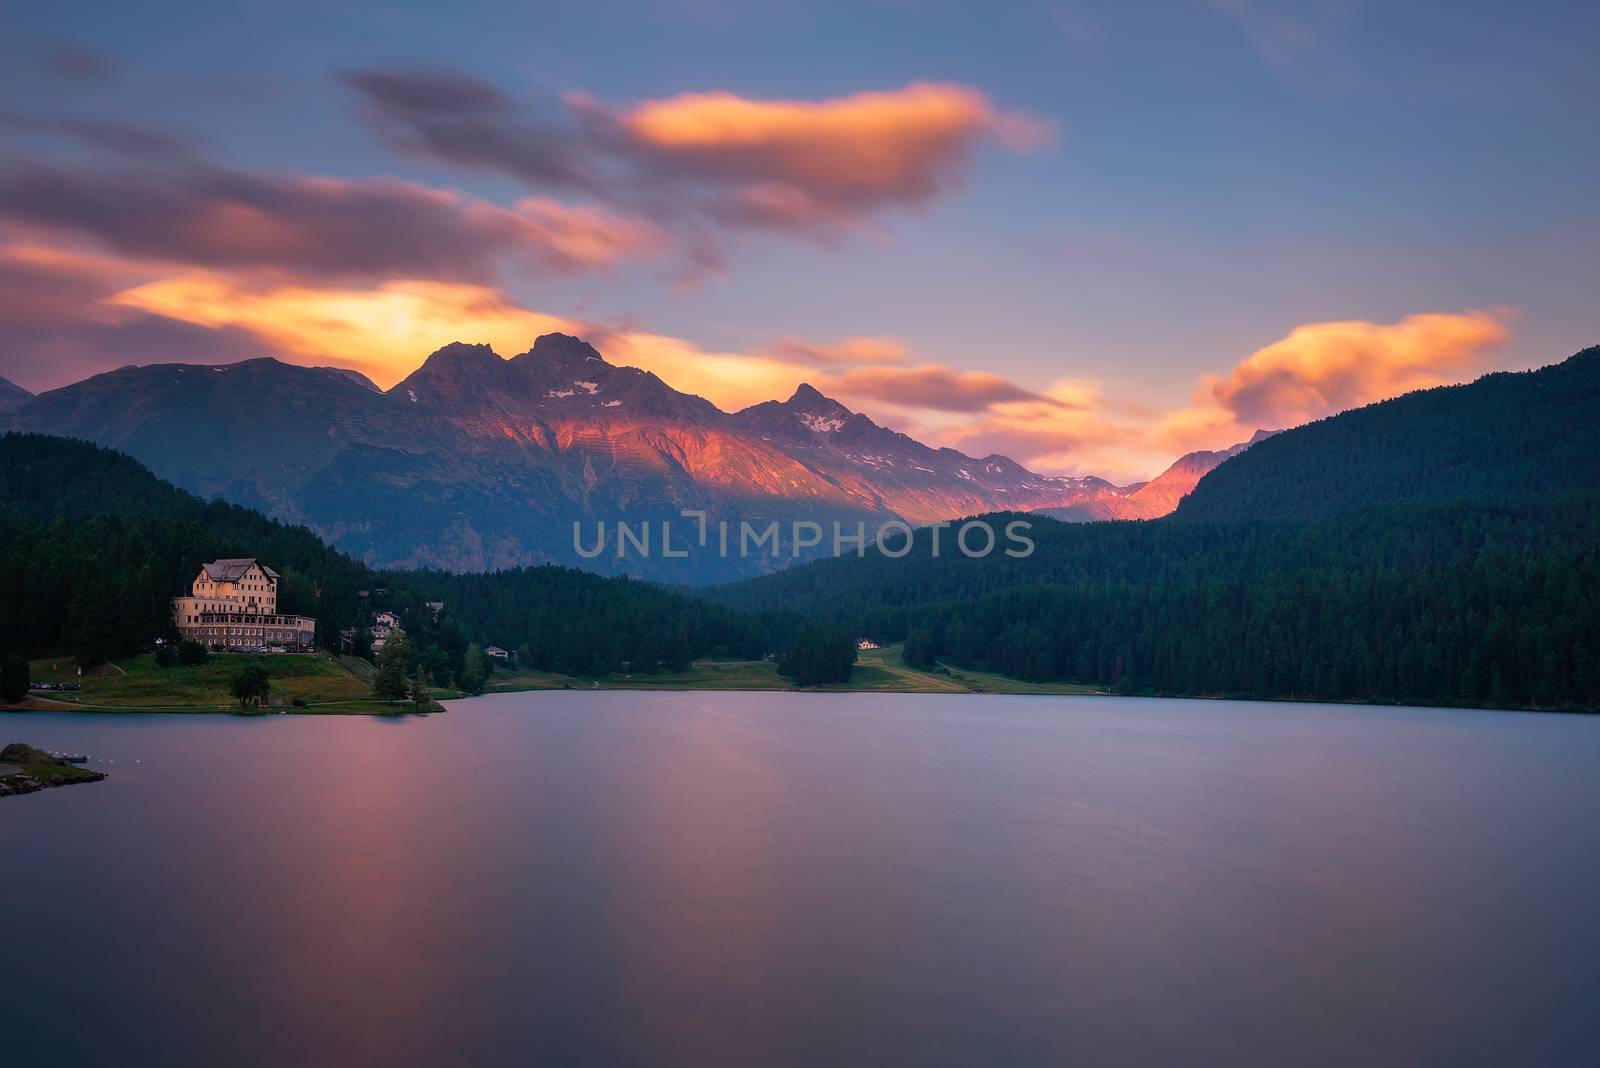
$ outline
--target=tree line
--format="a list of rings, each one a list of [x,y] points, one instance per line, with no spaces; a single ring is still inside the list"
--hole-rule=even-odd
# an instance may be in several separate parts
[[[1455,502],[1364,509],[1310,520],[1174,521],[1071,525],[1033,519],[1037,552],[1027,559],[932,557],[925,539],[904,559],[846,557],[713,591],[731,607],[775,601],[878,641],[906,641],[905,660],[923,668],[943,661],[1031,680],[1073,680],[1131,692],[1526,707],[1600,707],[1600,496],[1563,499]]]

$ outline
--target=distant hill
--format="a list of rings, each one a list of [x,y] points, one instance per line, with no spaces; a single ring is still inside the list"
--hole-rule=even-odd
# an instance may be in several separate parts
[[[1252,518],[1320,515],[1379,504],[1481,498],[1524,497],[1600,490],[1600,347],[1585,349],[1561,363],[1528,372],[1491,374],[1471,383],[1416,392],[1331,417],[1273,436],[1205,475],[1176,511],[1185,519]]]

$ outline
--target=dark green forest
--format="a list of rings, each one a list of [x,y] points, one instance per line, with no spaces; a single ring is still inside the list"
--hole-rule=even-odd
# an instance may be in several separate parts
[[[777,670],[798,686],[844,683],[848,681],[857,657],[856,641],[849,631],[836,625],[825,623],[807,623],[794,629],[777,658]]]
[[[439,685],[461,679],[469,645],[496,643],[524,654],[524,665],[594,675],[629,664],[636,670],[686,666],[690,658],[715,654],[758,655],[773,641],[766,624],[715,605],[650,585],[553,567],[524,568],[487,575],[454,575],[436,572],[379,573],[329,547],[304,527],[286,525],[239,506],[201,499],[165,483],[124,454],[80,441],[32,434],[0,435],[0,652],[69,653],[91,662],[135,652],[170,632],[170,598],[184,592],[203,561],[226,556],[259,556],[280,571],[280,608],[318,617],[318,641],[332,648],[341,629],[364,627],[374,606],[395,610],[403,620],[412,654]],[[425,604],[444,600],[447,610],[436,620]]]
[[[1037,549],[1029,558],[932,556],[927,538],[903,560],[872,554],[823,562],[711,591],[721,603],[745,608],[774,603],[880,641],[906,640],[906,660],[927,668],[940,660],[1032,680],[1072,680],[1135,692],[1531,707],[1600,707],[1600,419],[1600,349],[1590,349],[1552,367],[1419,392],[1273,436],[1211,471],[1172,516],[1152,521],[1071,525],[1030,517]],[[1019,516],[987,516],[997,528]]]
[[[1035,553],[1028,558],[931,556],[926,538],[904,559],[845,557],[722,589],[714,594],[732,607],[775,601],[882,642],[905,640],[907,662],[929,668],[939,659],[1035,681],[1070,679],[1133,692],[1554,707],[1600,705],[1600,496],[1552,501],[1460,502],[1364,509],[1313,521],[1144,522],[1073,525],[1034,518]],[[987,516],[996,527],[1018,516]]]
[[[518,665],[589,677],[619,671],[687,670],[692,659],[710,656],[760,658],[774,642],[773,622],[629,578],[610,578],[552,565],[483,573],[406,572],[386,574],[390,601],[400,594],[401,615],[409,635],[426,635],[429,623],[419,601],[445,601],[449,617],[466,633],[518,652]],[[426,598],[410,593],[425,590]]]

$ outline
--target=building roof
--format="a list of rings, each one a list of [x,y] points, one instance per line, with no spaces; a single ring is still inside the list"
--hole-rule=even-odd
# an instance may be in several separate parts
[[[204,564],[203,568],[208,576],[214,581],[223,582],[235,582],[245,574],[251,566],[258,563],[257,558],[223,558]],[[261,563],[260,568],[265,575],[274,579],[278,577],[278,573],[266,565]]]

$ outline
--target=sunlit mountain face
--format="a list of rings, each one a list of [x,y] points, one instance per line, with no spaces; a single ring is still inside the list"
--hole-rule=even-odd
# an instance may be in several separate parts
[[[803,383],[877,425],[971,457],[1004,456],[1041,475],[1161,483],[1092,514],[1155,515],[1171,504],[1161,474],[1176,460],[1415,390],[1523,368],[1592,342],[1597,325],[1586,280],[1600,267],[1591,185],[1597,87],[1587,11],[1558,3],[1510,17],[1492,4],[1456,4],[1444,22],[1427,5],[1210,0],[1164,5],[1026,2],[987,8],[682,2],[567,9],[464,0],[448,14],[286,9],[270,21],[219,5],[153,15],[102,3],[19,12],[0,47],[0,378],[37,394],[131,364],[227,365],[266,355],[300,367],[346,367],[388,390],[414,372],[420,355],[462,340],[511,356],[551,332],[590,339],[614,365],[636,367],[729,413],[794,395]],[[943,515],[949,499],[884,470],[872,483],[895,514]],[[871,445],[844,426],[824,438],[871,470]],[[1026,481],[1014,472],[968,470],[973,483]],[[923,464],[962,483],[957,459]]]
[[[7,414],[0,426],[78,436],[128,452],[185,489],[222,496],[310,526],[337,545],[375,564],[476,570],[550,561],[682,581],[713,581],[768,570],[796,559],[792,552],[725,558],[704,553],[685,560],[604,554],[588,560],[574,551],[573,524],[679,520],[682,510],[706,512],[709,521],[864,523],[871,529],[890,519],[922,524],[987,512],[1041,510],[1070,519],[1145,518],[1163,514],[1227,453],[1195,453],[1151,483],[1120,487],[1102,478],[1042,476],[999,454],[977,457],[921,444],[803,385],[791,396],[729,413],[640,369],[615,365],[578,337],[550,333],[508,360],[484,345],[449,344],[386,392],[354,373],[261,359],[223,365],[156,365],[109,372],[27,401]]]

